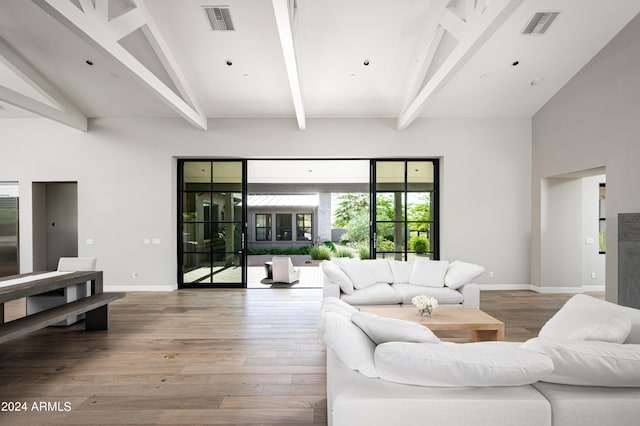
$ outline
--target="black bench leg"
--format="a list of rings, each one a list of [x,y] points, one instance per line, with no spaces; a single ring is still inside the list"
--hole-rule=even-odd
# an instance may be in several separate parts
[[[108,303],[107,305],[101,306],[86,313],[85,324],[85,330],[108,330]]]

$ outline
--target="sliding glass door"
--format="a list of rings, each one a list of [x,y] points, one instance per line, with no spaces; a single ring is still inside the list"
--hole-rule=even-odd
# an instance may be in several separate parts
[[[193,160],[179,160],[178,166],[180,187],[179,194],[178,237],[180,242],[178,256],[179,262],[178,287],[246,287],[245,251],[246,219],[246,160],[215,160],[211,161]]]
[[[372,253],[375,253],[374,258],[387,258],[401,260],[410,260],[418,255],[432,259],[439,259],[438,240],[438,191],[438,160],[371,160],[371,190]]]

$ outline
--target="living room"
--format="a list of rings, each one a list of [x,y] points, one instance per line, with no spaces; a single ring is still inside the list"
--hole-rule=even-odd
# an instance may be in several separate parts
[[[477,281],[482,294],[513,296],[516,290],[543,297],[602,289],[606,300],[618,303],[618,214],[640,212],[638,121],[638,74],[640,70],[640,4],[623,0],[614,7],[603,1],[519,2],[511,16],[452,74],[407,127],[399,131],[397,119],[417,38],[403,39],[403,26],[418,34],[420,26],[411,17],[428,15],[417,2],[403,2],[396,23],[385,32],[374,31],[389,4],[348,2],[340,31],[316,50],[304,48],[302,90],[306,113],[295,108],[271,2],[228,2],[238,21],[264,19],[268,36],[255,29],[241,40],[210,40],[192,52],[185,47],[194,37],[180,21],[206,23],[199,2],[173,7],[170,2],[147,0],[148,7],[204,109],[206,131],[195,126],[171,105],[110,53],[72,31],[35,2],[9,0],[1,4],[0,37],[72,99],[89,120],[86,132],[15,106],[16,98],[0,91],[0,182],[18,182],[20,201],[20,274],[34,271],[32,185],[43,182],[78,182],[78,256],[97,258],[107,292],[124,291],[128,296],[112,304],[110,333],[123,337],[111,340],[107,334],[88,351],[81,346],[81,329],[49,328],[3,344],[2,373],[12,374],[3,391],[3,401],[14,397],[57,401],[56,391],[72,404],[77,420],[40,417],[38,421],[137,423],[270,423],[279,423],[277,415],[302,409],[285,405],[277,414],[264,406],[243,418],[241,406],[253,400],[239,398],[204,415],[197,410],[215,409],[212,401],[175,410],[161,419],[155,412],[190,384],[151,392],[169,372],[188,371],[193,381],[201,373],[236,369],[248,360],[239,383],[189,383],[202,392],[233,392],[272,370],[294,378],[324,391],[323,364],[316,353],[305,357],[304,345],[319,346],[314,330],[321,294],[214,289],[195,293],[177,289],[178,159],[227,159],[438,158],[440,163],[440,259],[473,261],[487,270]],[[594,279],[582,265],[586,238],[598,238],[592,233],[568,240],[567,261],[547,262],[548,190],[545,179],[582,179],[595,171],[606,173],[607,218],[605,268]],[[198,360],[183,352],[190,344],[241,335],[259,338],[271,339],[271,366],[251,367],[256,358],[235,357],[234,345],[209,352],[201,345]],[[64,371],[74,360],[86,365],[81,370],[101,369],[118,384],[110,388],[105,378],[68,392],[71,383],[96,378],[96,374],[57,376],[63,382],[46,380],[59,368]],[[546,36],[527,40],[521,31],[533,13],[548,10],[561,11]],[[298,15],[305,25],[327,16],[316,3],[298,1]],[[182,301],[195,310],[210,310],[211,320],[193,325],[181,310]],[[299,50],[325,30],[303,31],[298,23]],[[7,77],[3,84],[38,98],[39,94]],[[267,381],[252,390],[286,397]],[[253,318],[241,308],[251,302],[263,307]],[[212,68],[189,66],[205,56],[210,52]],[[153,328],[158,333],[139,348],[135,342]],[[278,326],[299,316],[299,324],[278,333]],[[145,400],[127,413],[127,403],[137,394]],[[285,341],[297,332],[307,338],[290,347]],[[91,415],[92,394],[106,404]],[[40,375],[28,369],[29,361],[38,358]],[[129,393],[117,395],[133,383],[144,383]],[[542,299],[556,310],[562,304]],[[286,392],[302,392],[301,384]],[[324,2],[341,11],[338,2]],[[343,31],[352,24],[352,38]],[[395,75],[391,86],[381,83]],[[108,347],[108,358],[98,356]]]

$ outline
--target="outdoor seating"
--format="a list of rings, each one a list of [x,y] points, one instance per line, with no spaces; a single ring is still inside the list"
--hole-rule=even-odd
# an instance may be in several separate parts
[[[273,282],[286,283],[292,283],[299,280],[300,276],[300,271],[295,269],[292,262],[290,257],[273,257],[272,261],[273,263],[272,267],[273,275]]]

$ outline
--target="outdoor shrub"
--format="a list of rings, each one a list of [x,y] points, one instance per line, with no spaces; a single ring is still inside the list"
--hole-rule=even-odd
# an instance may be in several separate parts
[[[298,254],[305,255],[306,255],[310,254],[311,246],[304,246],[298,248]]]
[[[383,252],[391,252],[395,251],[395,243],[392,241],[385,239],[382,240],[377,243],[377,247],[378,251]]]
[[[311,259],[316,260],[330,260],[331,256],[331,250],[328,246],[324,245],[313,247],[310,249],[310,253]]]
[[[335,256],[337,257],[341,257],[352,258],[355,256],[354,255],[353,251],[347,248],[337,248],[336,252],[335,250]]]
[[[322,243],[329,248],[331,252],[335,252],[336,251],[336,247],[334,243],[331,241],[326,241]]]
[[[268,250],[263,248],[252,248],[254,249],[249,249],[248,252],[249,255],[261,255],[268,254]]]
[[[278,247],[273,247],[270,252],[274,255],[278,255],[285,254],[283,249],[277,248]]]
[[[417,253],[424,253],[428,251],[429,247],[429,241],[426,236],[416,236],[412,238],[411,239],[409,243],[409,248]]]
[[[364,247],[364,246],[359,248],[359,258],[362,259],[369,259],[370,257],[370,252],[368,247]]]

